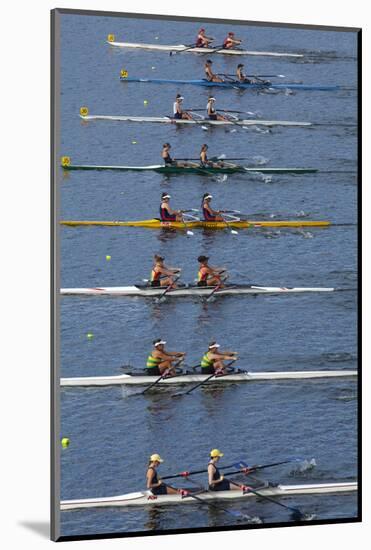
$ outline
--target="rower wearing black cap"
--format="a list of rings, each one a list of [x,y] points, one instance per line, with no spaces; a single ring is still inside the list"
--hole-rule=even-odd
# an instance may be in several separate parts
[[[250,83],[251,81],[249,78],[248,79],[244,73],[244,64],[240,63],[237,67],[236,73],[238,81],[244,83]]]
[[[209,257],[201,254],[198,258],[199,266],[197,282],[197,286],[203,287],[206,286],[217,286],[222,288],[227,277],[225,268],[213,267],[208,264]],[[223,278],[222,277],[223,272],[225,274]]]
[[[241,44],[242,40],[240,39],[236,39],[235,37],[235,33],[233,32],[229,32],[227,36],[223,42],[223,48],[226,49],[233,49],[237,46]]]
[[[165,192],[163,192],[161,198],[160,213],[160,217],[161,221],[165,222],[169,222],[176,221],[183,222],[183,216],[181,210],[172,210],[169,204],[171,195]]]
[[[205,221],[221,221],[221,222],[225,221],[221,215],[220,215],[222,211],[217,211],[213,209],[210,205],[210,203],[213,197],[210,193],[205,193],[203,196],[201,205],[204,218]]]
[[[184,97],[177,93],[175,101],[173,104],[173,117],[176,119],[181,119],[190,120],[193,118],[192,117],[188,112],[184,111],[183,112],[182,103],[184,99]]]
[[[228,118],[224,116],[217,113],[215,105],[215,99],[211,94],[208,98],[207,107],[207,113],[209,120],[215,120],[226,121],[229,119]]]
[[[206,79],[207,81],[212,82],[224,82],[224,80],[216,74],[213,73],[212,68],[212,60],[208,59],[205,63],[204,68]]]

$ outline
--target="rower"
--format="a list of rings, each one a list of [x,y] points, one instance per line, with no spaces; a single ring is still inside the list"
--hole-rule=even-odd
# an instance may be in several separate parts
[[[204,28],[201,28],[198,32],[195,47],[199,48],[203,48],[203,47],[207,48],[211,45],[210,44],[214,39],[215,38],[206,36],[205,32],[206,32]]]
[[[170,208],[169,202],[171,197],[168,193],[164,192],[161,197],[160,214],[160,220],[164,222],[170,222],[174,221],[183,222],[183,216],[181,210],[174,210]]]
[[[174,277],[175,276],[180,273],[181,269],[179,268],[167,267],[164,263],[164,259],[162,256],[155,254],[154,257],[154,265],[151,271],[150,282],[150,287],[162,287],[164,286],[172,288],[176,288],[176,283]]]
[[[217,491],[240,490],[241,492],[241,487],[236,485],[231,484],[229,480],[224,478],[223,474],[221,474],[217,466],[219,459],[225,455],[219,449],[213,449],[210,453],[210,460],[208,464],[208,489],[211,491]]]
[[[201,287],[210,286],[217,286],[223,289],[227,275],[224,276],[222,280],[221,274],[226,272],[226,268],[221,268],[213,267],[208,264],[209,257],[202,255],[198,257],[199,266],[197,286]]]
[[[149,461],[146,474],[146,485],[153,495],[177,494],[179,492],[177,490],[171,487],[165,485],[162,481],[157,472],[158,467],[163,461],[159,454],[156,453],[151,455]]]
[[[237,361],[237,352],[229,351],[219,351],[220,345],[213,340],[208,346],[208,350],[203,356],[201,362],[201,374],[226,374],[225,369],[224,360],[233,361]]]
[[[164,143],[162,147],[162,150],[161,155],[163,160],[165,164],[165,166],[169,166],[176,165],[176,161],[171,157],[170,152],[171,147],[170,143]]]
[[[210,203],[213,197],[211,194],[207,193],[206,192],[203,196],[201,206],[204,218],[204,221],[219,221],[223,222],[225,221],[221,215],[220,215],[222,211],[217,211],[213,209],[210,205]]]
[[[229,119],[228,118],[224,116],[219,114],[216,112],[215,103],[216,99],[212,96],[209,96],[207,104],[207,114],[210,120],[215,120],[226,121]]]
[[[208,146],[207,144],[203,144],[201,147],[200,154],[200,163],[201,167],[205,168],[210,167],[216,168],[220,168],[224,167],[224,163],[222,160],[215,162],[209,160],[207,156]]]
[[[244,83],[251,83],[251,80],[247,78],[245,74],[244,73],[244,64],[240,63],[237,67],[236,73],[238,81]]]
[[[175,101],[173,104],[173,115],[174,119],[179,119],[192,120],[192,116],[187,112],[182,110],[182,103],[184,99],[184,97],[177,93]]]
[[[242,40],[240,39],[236,39],[235,37],[235,33],[233,32],[229,32],[227,36],[223,42],[223,48],[226,49],[233,49],[237,46],[241,44]]]
[[[179,362],[179,359],[184,357],[186,354],[183,352],[169,352],[165,351],[166,342],[160,338],[153,341],[153,345],[154,347],[151,353],[147,358],[146,367],[147,375],[154,376],[161,376],[167,371],[168,376],[174,376],[176,373],[173,363]]]
[[[208,59],[205,63],[204,68],[205,75],[208,82],[224,82],[224,80],[218,76],[219,75],[213,73],[212,68],[212,60]]]

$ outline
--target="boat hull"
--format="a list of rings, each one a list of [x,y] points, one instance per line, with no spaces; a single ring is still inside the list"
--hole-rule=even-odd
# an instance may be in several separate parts
[[[113,221],[67,220],[60,221],[60,224],[68,226],[99,226],[122,227],[139,227],[159,229],[174,229],[183,230],[199,228],[208,229],[215,229],[238,228],[242,229],[268,227],[274,228],[281,227],[326,227],[330,225],[330,221],[315,221],[303,220],[287,221],[283,220],[275,221],[266,220],[262,221],[246,221],[222,222],[207,222],[203,221],[181,222],[163,222],[157,219],[150,220],[134,221]]]
[[[231,49],[205,48],[197,48],[195,47],[190,49],[185,45],[168,45],[137,43],[110,41],[106,40],[110,46],[122,48],[151,50],[164,51],[172,51],[176,52],[185,51],[192,53],[200,53],[204,54],[209,53],[215,53],[225,55],[242,55],[257,56],[280,57],[302,58],[304,54],[274,52]]]
[[[340,87],[335,85],[305,84],[286,82],[288,83],[271,83],[267,84],[263,83],[247,83],[234,81],[232,82],[211,82],[204,79],[187,80],[153,79],[124,77],[120,77],[121,82],[147,83],[162,84],[185,85],[196,85],[206,87],[214,87],[232,89],[271,89],[284,90],[289,89],[293,90],[314,91],[336,91],[340,89]]]
[[[357,370],[336,370],[332,371],[329,370],[325,371],[297,371],[275,372],[261,372],[233,373],[215,377],[210,380],[210,384],[232,382],[255,382],[271,380],[293,380],[333,378],[348,378],[357,376]],[[121,374],[116,376],[86,377],[61,378],[60,383],[62,387],[95,387],[123,385],[139,386],[152,384],[158,377],[154,376]],[[197,383],[205,382],[211,375],[195,374],[183,374],[175,376],[161,379],[158,385],[167,385]]]
[[[215,292],[215,287],[208,287],[186,286],[171,290],[166,293],[166,297],[177,297],[208,296],[212,291],[214,296],[220,296],[254,294],[280,294],[297,293],[320,292],[331,292],[336,290],[332,287],[267,287],[251,285],[237,285],[219,289]],[[106,295],[117,296],[147,297],[151,298],[161,296],[164,292],[165,288],[158,287],[140,286],[134,286],[118,287],[74,288],[63,288],[59,291],[61,295],[75,295],[102,296]]]
[[[172,495],[159,495],[155,497],[150,491],[143,491],[129,494],[110,497],[61,501],[60,508],[62,511],[79,509],[84,508],[109,507],[138,506],[150,506],[182,504],[196,502],[196,500],[189,497],[183,498],[180,494]],[[327,494],[333,494],[348,493],[357,491],[358,487],[357,482],[349,482],[347,483],[309,484],[301,485],[281,485],[260,489],[259,494],[269,497],[288,497],[296,495]],[[197,494],[202,500],[209,501],[224,501],[235,500],[239,501],[248,498],[256,496],[254,493],[244,493],[237,491],[223,491],[211,492],[207,491]]]
[[[294,127],[311,126],[310,122],[270,120],[253,119],[239,120],[234,121],[230,120],[223,121],[223,120],[198,119],[196,120],[176,119],[167,116],[163,117],[147,117],[123,115],[85,115],[79,114],[80,118],[85,121],[98,120],[120,121],[127,122],[163,123],[177,125],[201,125],[224,126],[261,126],[270,127],[279,126]]]
[[[108,170],[115,171],[136,171],[141,172],[148,171],[152,171],[164,174],[193,174],[206,175],[223,174],[246,173],[284,174],[288,173],[299,174],[316,173],[318,169],[302,168],[275,168],[256,166],[258,167],[246,167],[242,166],[230,167],[226,166],[222,167],[201,167],[185,166],[187,167],[158,165],[146,166],[88,165],[61,165],[64,170],[91,170],[104,171]]]

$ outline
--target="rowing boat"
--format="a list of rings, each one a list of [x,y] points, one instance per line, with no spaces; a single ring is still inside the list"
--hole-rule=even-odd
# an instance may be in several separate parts
[[[124,82],[147,83],[162,84],[185,85],[196,85],[198,86],[241,89],[271,89],[284,90],[289,89],[293,90],[316,91],[336,91],[340,89],[340,86],[334,85],[307,84],[284,82],[286,83],[275,83],[255,82],[251,83],[235,81],[214,82],[203,79],[183,80],[185,79],[166,79],[144,78],[139,78],[120,76],[120,80]]]
[[[157,229],[175,229],[184,230],[197,228],[212,229],[225,229],[230,227],[243,229],[251,228],[272,227],[325,227],[330,225],[330,221],[321,221],[299,220],[290,221],[282,220],[266,220],[262,221],[248,220],[243,220],[227,222],[211,222],[200,220],[185,222],[165,222],[155,218],[149,220],[127,221],[112,221],[78,220],[74,221],[70,220],[61,220],[60,224],[68,226],[99,226],[122,227],[141,227]]]
[[[61,501],[60,507],[62,511],[79,509],[84,508],[138,506],[150,506],[182,504],[196,502],[190,497],[183,497],[179,494],[165,495],[155,496],[148,490],[110,497],[68,500]],[[296,495],[327,494],[332,494],[349,493],[357,491],[358,487],[357,482],[346,482],[342,483],[333,483],[290,485],[280,485],[263,488],[258,491],[260,495],[270,497],[288,497]],[[256,496],[253,492],[232,491],[206,491],[201,494],[196,494],[206,501],[223,500],[242,500],[247,498]]]
[[[102,120],[147,123],[157,123],[189,125],[197,125],[228,126],[263,126],[268,127],[281,126],[292,127],[311,126],[311,122],[285,121],[276,120],[278,121],[255,119],[237,120],[224,120],[196,119],[189,120],[183,119],[176,119],[168,116],[158,117],[140,116],[118,115],[85,115],[80,113],[80,117],[85,121],[98,120]]]
[[[286,380],[336,378],[348,378],[357,376],[357,370],[294,371],[278,372],[240,372],[236,371],[225,375],[214,377],[210,383],[266,381],[267,380]],[[68,387],[84,387],[126,385],[147,385],[151,384],[157,379],[156,376],[148,376],[144,372],[140,371],[129,374],[124,374],[113,376],[81,377],[65,378],[61,378],[60,382],[61,386]],[[211,375],[189,373],[183,373],[161,379],[158,383],[158,385],[201,383],[206,381]]]
[[[86,295],[91,296],[109,295],[120,296],[143,297],[154,297],[159,296],[164,293],[164,288],[158,287],[152,287],[144,285],[132,285],[134,286],[114,287],[80,288],[63,288],[59,291],[61,295]],[[280,294],[297,293],[320,292],[331,292],[336,289],[329,287],[267,287],[251,285],[245,285],[229,285],[216,291],[212,296],[219,296],[253,294]],[[215,291],[215,287],[200,287],[193,285],[185,285],[169,291],[165,295],[169,297],[208,296],[213,290]]]
[[[318,169],[302,168],[284,168],[264,167],[260,166],[254,167],[249,167],[238,165],[230,165],[229,163],[223,166],[214,167],[210,166],[202,166],[195,163],[191,166],[161,165],[137,166],[98,165],[77,165],[67,164],[62,162],[62,168],[66,170],[102,170],[125,171],[152,171],[164,174],[198,174],[202,175],[215,174],[253,173],[284,174],[288,173],[299,174],[316,173]]]
[[[256,51],[237,49],[204,48],[190,47],[186,45],[171,45],[149,44],[141,43],[119,42],[115,41],[113,35],[109,35],[107,42],[110,46],[123,48],[152,50],[163,51],[178,52],[185,51],[193,53],[211,54],[213,53],[231,55],[242,55],[259,56],[280,57],[303,58],[303,54],[273,52],[265,51]]]

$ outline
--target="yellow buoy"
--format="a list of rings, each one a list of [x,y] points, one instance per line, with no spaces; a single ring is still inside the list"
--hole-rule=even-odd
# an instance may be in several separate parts
[[[106,255],[106,260],[109,261],[111,260],[111,256],[110,255]]]
[[[86,335],[88,339],[92,339],[94,337],[93,333],[87,333],[87,335]]]
[[[65,437],[61,439],[61,444],[63,448],[67,448],[69,446],[70,442],[69,438]]]
[[[128,76],[128,71],[124,69],[121,69],[121,70],[120,74],[122,78],[127,78]]]
[[[143,104],[144,102],[144,105],[146,105],[148,104],[148,100],[144,100]]]
[[[67,166],[65,167],[70,166],[70,157],[66,156],[62,156],[64,157],[61,157],[61,163],[62,167]]]
[[[137,144],[137,141],[133,140],[132,143],[133,144]]]
[[[107,41],[110,42],[114,42],[115,40],[115,35],[113,34],[109,34],[107,37]]]
[[[80,108],[80,115],[83,116],[87,116],[89,112],[88,108],[84,106]]]

